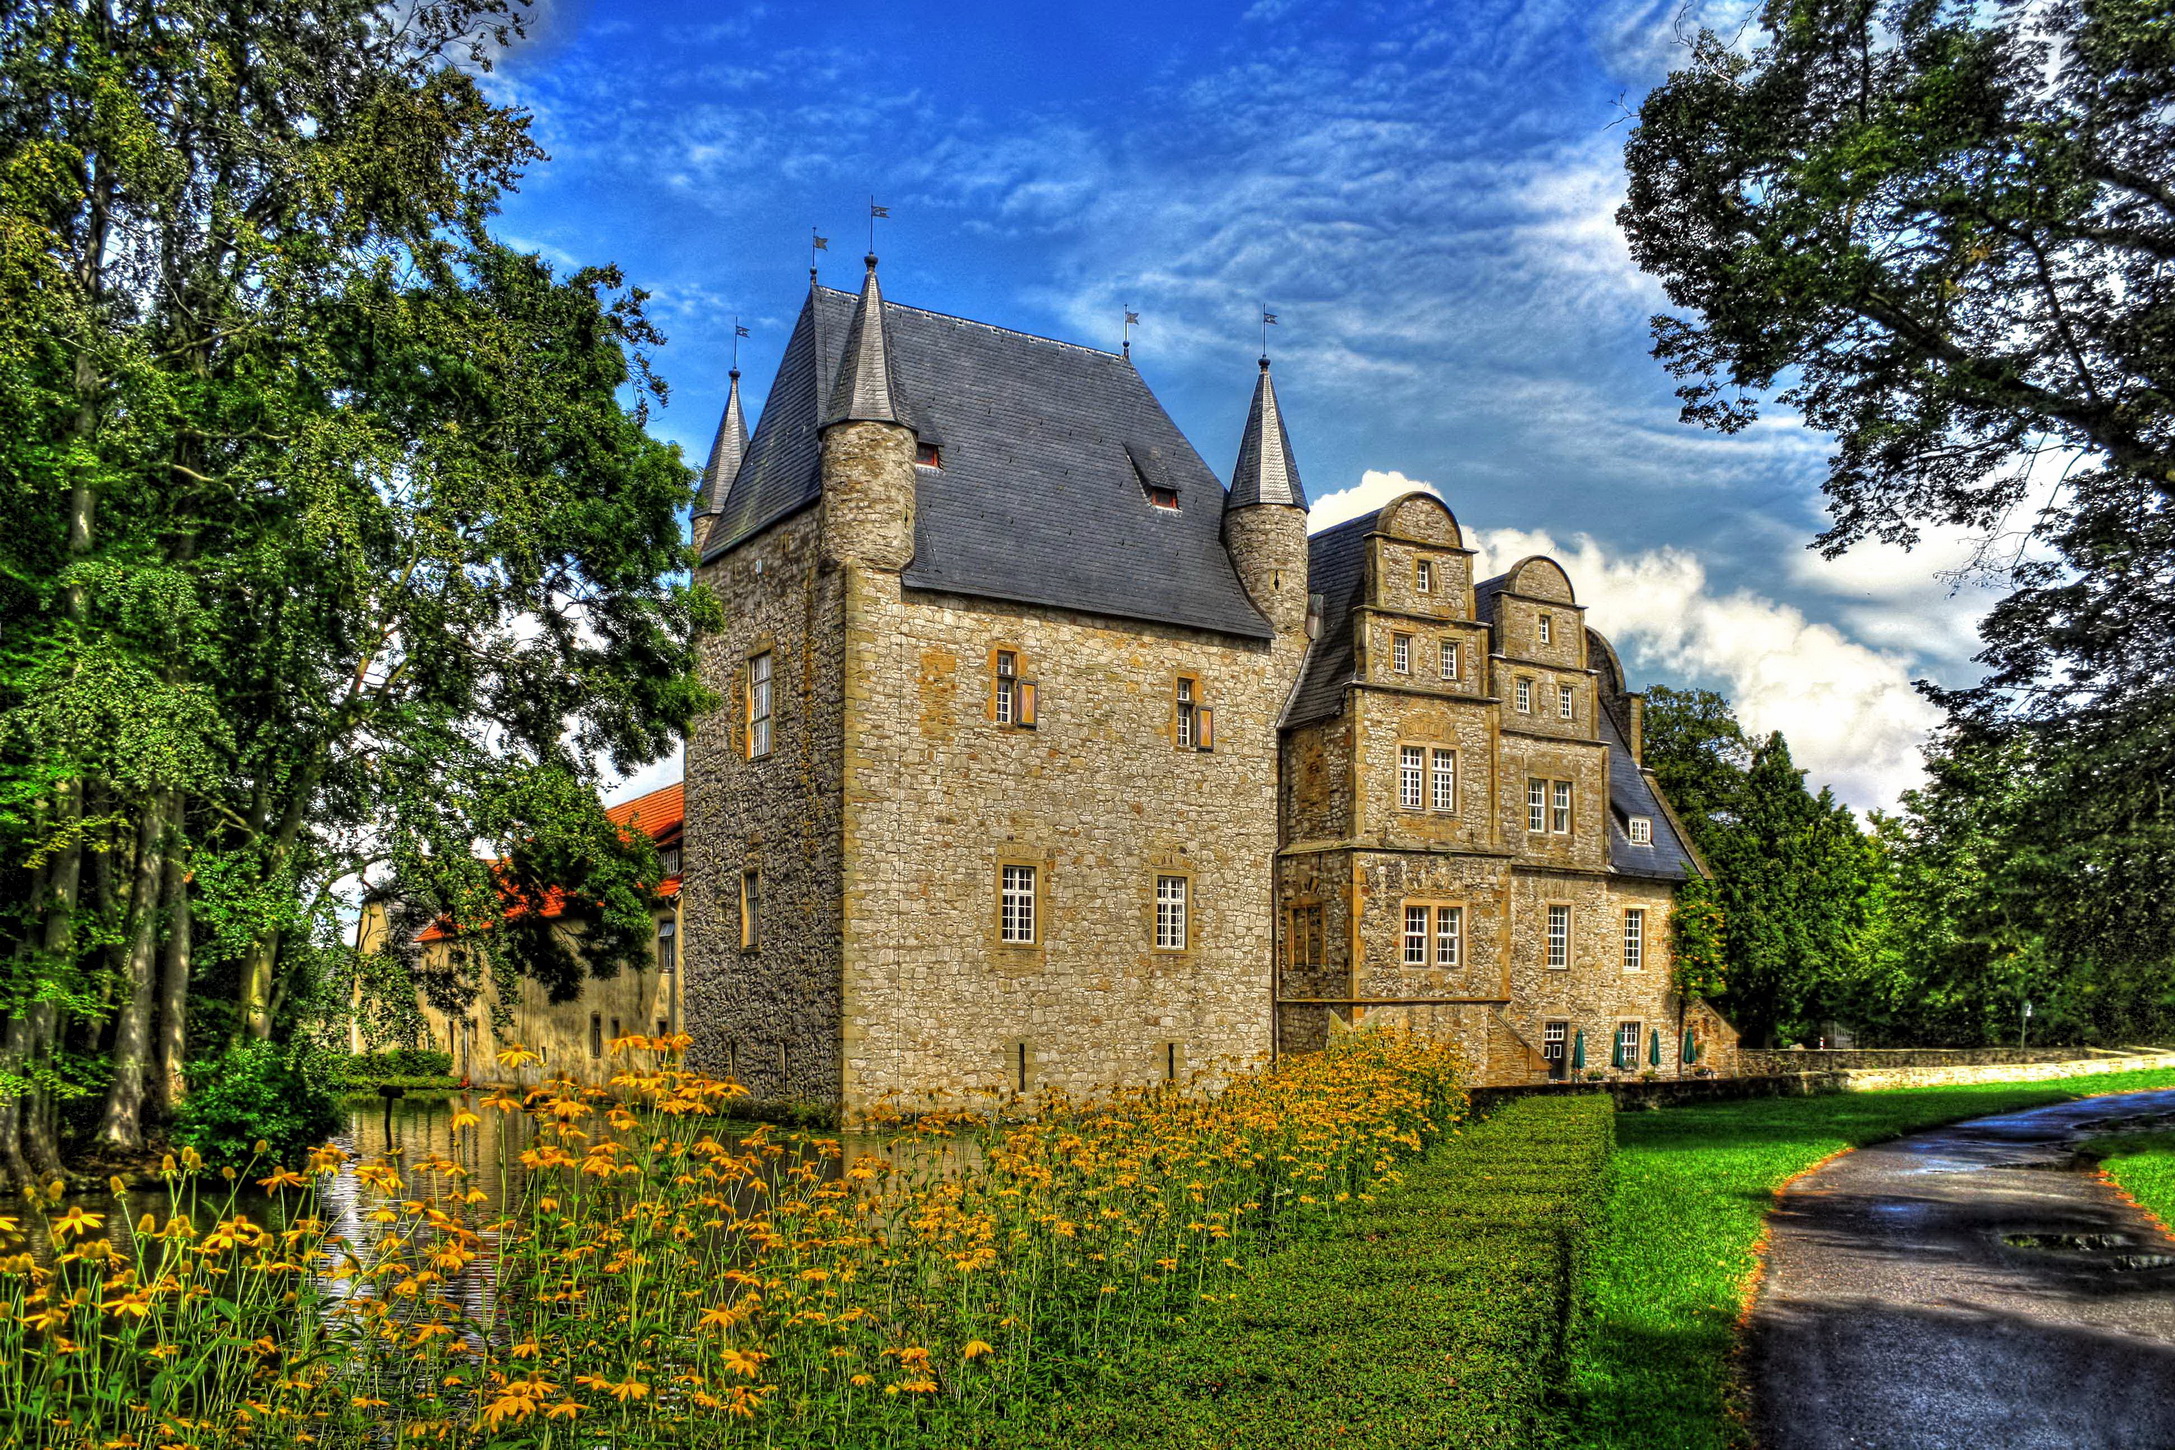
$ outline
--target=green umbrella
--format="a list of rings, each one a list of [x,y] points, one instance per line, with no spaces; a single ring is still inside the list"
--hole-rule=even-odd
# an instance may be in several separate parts
[[[1586,1064],[1585,1034],[1582,1029],[1574,1034],[1572,1061],[1571,1065],[1573,1070],[1583,1070]]]
[[[1650,1032],[1648,1058],[1650,1066],[1660,1067],[1662,1059],[1662,1048],[1658,1028],[1652,1028]]]
[[[1691,1028],[1685,1029],[1681,1058],[1684,1063],[1695,1063],[1698,1058],[1698,1045]]]

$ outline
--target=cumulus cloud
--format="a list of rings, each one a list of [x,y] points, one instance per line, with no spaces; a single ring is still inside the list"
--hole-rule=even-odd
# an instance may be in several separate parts
[[[1618,554],[1584,533],[1561,540],[1544,531],[1468,528],[1466,541],[1480,553],[1475,565],[1483,578],[1530,554],[1547,554],[1565,566],[1592,625],[1615,644],[1636,684],[1706,685],[1728,695],[1750,732],[1782,731],[1814,786],[1830,784],[1840,798],[1860,808],[1892,806],[1900,793],[1922,779],[1920,750],[1940,712],[1912,689],[1910,656],[1808,618],[1802,610],[1745,588],[1715,591],[1702,560],[1692,551],[1673,547]],[[1410,490],[1442,494],[1434,485],[1393,472],[1369,470],[1357,486],[1325,496],[1314,504],[1309,525],[1317,530],[1367,512]]]

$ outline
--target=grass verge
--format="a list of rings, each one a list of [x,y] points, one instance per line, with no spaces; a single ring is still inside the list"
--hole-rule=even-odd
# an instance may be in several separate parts
[[[1152,1450],[1277,1450],[1281,1447],[1531,1447],[1541,1441],[1585,1314],[1580,1294],[1608,1182],[1614,1116],[1608,1098],[1597,1096],[1515,1102],[1467,1128],[1405,1171],[1403,1183],[1339,1215],[1320,1232],[1261,1260],[1227,1299],[1208,1306],[1179,1331],[1104,1366],[1080,1366],[1030,1413],[986,1428],[987,1438],[943,1440],[1026,1450],[1113,1446]]]
[[[1570,1442],[1594,1450],[1718,1450],[1746,1445],[1733,1360],[1737,1326],[1755,1277],[1756,1250],[1774,1193],[1784,1182],[1836,1152],[1938,1124],[2106,1093],[2175,1087],[2175,1071],[2156,1069],[2029,1083],[1946,1086],[1803,1098],[1764,1099],[1624,1114],[1618,1118],[1616,1167],[1592,1265],[1592,1328],[1578,1346],[1571,1376],[1576,1407]],[[2175,1198],[2175,1157],[2154,1170]]]
[[[2175,1225],[2175,1133],[2145,1133],[2099,1139],[2085,1147],[2085,1152],[2101,1160],[2101,1165],[2111,1179],[2164,1225]]]

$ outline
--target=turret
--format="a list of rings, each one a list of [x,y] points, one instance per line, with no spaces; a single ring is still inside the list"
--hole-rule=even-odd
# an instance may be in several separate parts
[[[916,438],[901,409],[874,254],[869,254],[863,288],[844,345],[838,374],[823,413],[821,456],[825,554],[836,562],[854,561],[882,568],[901,569],[913,558]]]
[[[1237,572],[1256,605],[1282,637],[1304,638],[1308,613],[1307,503],[1272,379],[1269,359],[1264,356],[1225,506],[1222,535]]]
[[[702,473],[692,521],[692,546],[699,555],[715,525],[724,513],[728,493],[746,454],[749,437],[740,396],[740,371],[735,366],[731,371],[727,403],[706,465]]]

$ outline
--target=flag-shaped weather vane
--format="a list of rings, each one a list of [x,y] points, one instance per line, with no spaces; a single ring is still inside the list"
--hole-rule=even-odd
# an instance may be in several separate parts
[[[870,199],[869,210],[869,254],[874,255],[875,222],[879,219],[888,219],[890,215],[889,206],[876,204],[873,194]]]
[[[812,284],[817,274],[817,264],[816,253],[828,251],[828,239],[817,232],[816,228],[811,226],[811,262],[810,271]]]
[[[1266,328],[1271,325],[1279,325],[1277,315],[1264,307],[1261,313],[1261,351],[1266,357]]]
[[[741,338],[745,338],[751,336],[749,328],[741,324],[737,315],[735,315],[733,329],[732,360],[732,368],[737,374],[738,364],[738,343]]]
[[[1130,353],[1130,327],[1140,325],[1140,315],[1129,306],[1122,307],[1123,321],[1121,332],[1122,354],[1129,359]]]

